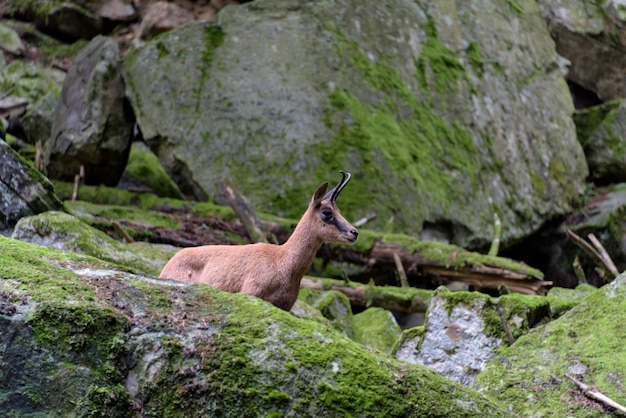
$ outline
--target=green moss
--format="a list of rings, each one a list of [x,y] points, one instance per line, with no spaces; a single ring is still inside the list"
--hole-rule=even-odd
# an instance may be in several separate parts
[[[513,414],[520,416],[567,416],[582,417],[603,416],[603,412],[595,409],[588,403],[579,401],[580,392],[563,375],[581,373],[576,377],[613,399],[623,399],[624,372],[626,368],[626,347],[621,317],[626,308],[623,280],[619,288],[610,285],[592,293],[582,302],[560,318],[546,325],[534,329],[526,335],[519,338],[514,345],[503,350],[478,377],[476,385],[482,392],[507,403]],[[570,367],[576,367],[579,372],[573,373]]]
[[[426,29],[427,37],[420,55],[416,63],[416,71],[415,76],[419,85],[424,91],[428,91],[432,88],[439,93],[450,93],[458,90],[454,85],[461,80],[465,80],[469,85],[470,81],[465,70],[454,53],[438,40],[438,36],[434,20],[430,17]],[[477,58],[475,50],[472,57]]]
[[[131,149],[127,165],[125,171],[126,175],[132,179],[151,188],[157,196],[183,199],[183,195],[175,184],[167,174],[160,163],[159,159],[145,146],[134,143]]]
[[[103,341],[107,341],[115,337],[129,327],[129,323],[124,316],[114,313],[111,309],[92,303],[84,303],[80,304],[70,303],[63,305],[56,303],[43,303],[37,307],[29,322],[37,341],[41,346],[53,349],[66,355],[70,352],[79,353],[88,363],[104,356],[103,350],[108,350],[108,344],[102,344]]]
[[[120,383],[122,374],[116,361],[126,341],[125,334],[130,327],[130,323],[125,316],[100,303],[93,285],[87,281],[78,280],[74,273],[63,267],[69,264],[82,269],[91,268],[96,261],[87,257],[36,246],[0,236],[0,288],[15,295],[22,295],[19,300],[31,304],[27,325],[36,347],[29,346],[23,339],[17,343],[23,344],[25,352],[33,356],[31,360],[50,372],[42,382],[25,381],[18,393],[29,398],[33,409],[46,408],[68,415],[74,415],[73,411],[82,410],[90,416],[127,416],[130,410],[124,388]],[[63,363],[62,367],[51,362],[53,357]],[[68,407],[78,408],[69,412]],[[41,357],[42,349],[47,355]],[[1,399],[0,404],[7,406]]]
[[[330,28],[336,40],[335,47],[346,68],[341,71],[358,73],[372,92],[366,99],[362,98],[366,93],[357,93],[348,88],[332,90],[329,95],[329,107],[326,113],[325,122],[330,129],[336,133],[329,143],[325,142],[316,150],[330,166],[345,167],[357,153],[368,171],[361,173],[369,182],[350,184],[351,192],[342,194],[342,207],[349,211],[361,207],[364,196],[369,195],[368,184],[394,182],[403,184],[420,195],[415,200],[424,203],[421,210],[426,214],[432,208],[445,211],[450,209],[449,196],[455,195],[455,190],[477,182],[479,173],[479,156],[469,132],[457,121],[444,119],[435,112],[431,104],[413,91],[399,73],[385,58],[372,62],[356,42],[350,40],[338,30]],[[442,90],[449,91],[462,79],[467,81],[467,75],[456,58],[435,39],[429,38],[422,52],[416,75],[421,84],[428,83],[426,67],[436,66],[435,83]],[[378,216],[387,220],[396,214],[398,208],[407,204],[396,196],[388,196],[387,207]],[[465,186],[459,184],[459,178],[464,178]]]
[[[85,371],[81,365],[93,365],[93,373],[87,370],[82,391],[71,402],[61,396],[69,415],[110,416],[132,416],[131,406],[146,416],[179,417],[202,415],[261,416],[284,414],[366,416],[504,416],[493,403],[476,395],[473,391],[448,381],[433,372],[378,355],[342,336],[329,326],[298,318],[249,295],[222,292],[203,285],[183,286],[159,285],[136,279],[81,276],[81,281],[63,265],[80,268],[90,260],[0,237],[0,283],[20,281],[30,297],[43,301],[32,322],[38,339],[57,355],[70,355],[73,366],[63,367],[64,373]],[[134,328],[125,335],[129,322],[108,304],[132,303]],[[63,295],[51,295],[37,286],[45,281],[54,286],[64,285],[68,288]],[[123,384],[129,382],[131,368],[136,378],[136,395],[131,399]],[[32,398],[45,399],[41,393],[33,391]]]
[[[381,308],[372,307],[358,314],[354,315],[353,319],[355,330],[355,340],[360,342],[365,345],[380,350],[381,352],[389,354],[398,340],[402,331],[396,322],[393,318],[392,313]]]
[[[468,58],[469,62],[473,69],[476,74],[480,77],[482,77],[484,70],[484,59],[481,52],[480,45],[475,42],[471,42],[466,50],[466,54]]]
[[[460,247],[454,245],[430,241],[422,241],[412,236],[401,234],[384,234],[368,230],[359,230],[359,238],[354,245],[360,252],[367,252],[372,248],[376,240],[380,240],[384,242],[395,243],[403,246],[413,253],[421,253],[423,258],[450,267],[458,266],[459,268],[485,265],[523,271],[532,277],[543,278],[543,272],[526,265],[507,258],[485,255],[480,253],[468,251]]]
[[[65,2],[62,0],[10,0],[8,4],[10,14],[15,14],[19,13],[22,14],[30,12],[34,12],[37,16],[44,17],[48,16],[52,11],[62,5]]]
[[[506,0],[507,3],[514,12],[519,16],[523,16],[525,13],[525,11],[523,7],[513,0]]]
[[[577,137],[582,146],[584,147],[588,144],[591,137],[603,122],[609,113],[618,108],[622,101],[621,99],[607,102],[597,106],[593,106],[582,110],[577,110],[574,115],[574,119],[576,126]]]
[[[535,171],[531,171],[530,176],[531,184],[536,194],[540,197],[545,196],[546,192],[546,183],[542,175]]]

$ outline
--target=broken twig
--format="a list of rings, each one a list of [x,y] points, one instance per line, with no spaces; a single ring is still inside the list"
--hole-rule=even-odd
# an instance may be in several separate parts
[[[582,249],[595,260],[598,265],[608,272],[610,272],[615,278],[619,273],[615,266],[610,258],[607,253],[606,258],[599,252],[595,248],[581,237],[569,229],[566,229],[566,232],[569,239]],[[600,244],[594,236],[595,241],[601,246]],[[609,262],[607,265],[607,259]]]
[[[76,175],[74,181],[74,186],[71,201],[76,201],[77,200],[79,184],[84,179],[85,175],[84,165],[81,165],[79,170],[79,174]]]
[[[602,403],[605,405],[620,411],[626,413],[626,407],[614,401],[610,398],[596,390],[581,382],[576,379],[568,374],[565,374],[565,376],[578,386],[579,389],[583,391],[586,396]]]
[[[615,277],[620,274],[613,261],[603,246],[593,233],[588,234],[588,238],[598,252],[604,264],[607,268],[613,275]]]
[[[368,215],[360,219],[353,223],[354,226],[358,228],[375,219],[378,216],[375,214],[370,214],[372,215]]]
[[[118,234],[120,234],[127,243],[134,243],[135,241],[123,228],[117,221],[113,221],[111,224]]]
[[[397,271],[399,276],[400,282],[401,287],[409,287],[408,280],[406,273],[403,266],[402,261],[400,257],[396,251],[393,255],[396,266]]]
[[[228,179],[223,179],[220,185],[221,194],[222,194],[241,221],[252,243],[261,242],[268,242],[265,234],[261,228],[261,223],[253,207],[244,195],[232,185]]]

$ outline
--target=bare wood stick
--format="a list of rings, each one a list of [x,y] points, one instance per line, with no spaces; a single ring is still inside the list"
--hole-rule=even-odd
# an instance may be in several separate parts
[[[582,390],[587,397],[594,399],[610,407],[620,411],[626,413],[626,407],[614,401],[610,398],[596,390],[581,382],[576,379],[568,374],[565,374],[565,376],[578,386],[579,389]]]
[[[593,233],[588,234],[588,238],[598,252],[603,261],[604,265],[607,267],[608,271],[612,273],[614,277],[620,274],[613,261],[603,246]]]
[[[584,270],[582,266],[578,257],[575,257],[575,258],[572,265],[574,270],[575,276],[577,277],[579,285],[580,284],[586,284],[587,282]]]
[[[258,242],[267,242],[267,238],[261,228],[261,223],[257,215],[249,201],[245,197],[245,196],[232,185],[228,179],[223,179],[220,185],[220,189],[222,194],[226,199],[234,211],[241,221],[250,239],[253,243]]]
[[[37,140],[35,146],[35,151],[36,149],[34,163],[35,167],[38,171],[43,172],[42,152],[42,144],[41,140]]]
[[[501,222],[497,213],[494,213],[494,237],[487,255],[496,256],[499,251],[500,240],[501,234]]]
[[[353,223],[354,226],[358,228],[375,219],[378,216],[375,214],[370,214],[372,215],[367,215],[367,216],[360,219]]]
[[[135,241],[123,228],[117,221],[114,221],[111,223],[114,228],[123,238],[128,243],[134,243]]]
[[[76,201],[77,199],[78,194],[78,190],[80,182],[85,176],[84,165],[81,165],[79,170],[79,174],[76,175],[74,181],[74,186],[72,196],[72,201]]]
[[[395,253],[393,255],[400,281],[401,287],[409,287],[408,280],[406,273],[403,266],[402,261],[399,256],[397,252],[393,252]]]
[[[577,245],[593,258],[599,266],[603,268],[607,271],[611,272],[611,268],[606,265],[605,261],[601,255],[593,246],[588,243],[581,237],[569,229],[565,229],[569,239]]]

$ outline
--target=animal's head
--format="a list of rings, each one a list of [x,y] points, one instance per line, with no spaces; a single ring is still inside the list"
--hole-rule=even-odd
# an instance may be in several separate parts
[[[358,230],[348,222],[341,214],[339,209],[336,204],[336,200],[339,194],[347,184],[351,178],[351,174],[341,171],[342,175],[342,179],[334,188],[327,192],[328,183],[324,183],[318,187],[311,201],[309,208],[312,213],[314,226],[321,238],[325,241],[343,243],[353,243],[358,238]]]

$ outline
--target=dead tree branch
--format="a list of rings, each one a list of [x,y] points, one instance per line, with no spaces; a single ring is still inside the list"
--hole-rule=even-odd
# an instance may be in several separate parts
[[[613,262],[597,239],[594,236],[592,242],[595,240],[597,247],[595,248],[581,237],[569,229],[565,229],[568,237],[572,242],[578,246],[596,261],[597,264],[605,270],[613,275],[613,277],[617,276],[619,273]],[[601,248],[604,255],[596,249],[596,248]]]
[[[267,242],[267,238],[261,227],[261,223],[253,207],[243,194],[232,185],[228,179],[223,179],[220,185],[220,189],[221,193],[243,224],[248,236],[253,243],[258,242]]]
[[[626,407],[612,400],[612,399],[596,390],[581,382],[576,379],[568,374],[564,375],[580,388],[578,389],[582,390],[585,395],[590,398],[599,401],[605,405],[620,411],[626,413]]]

